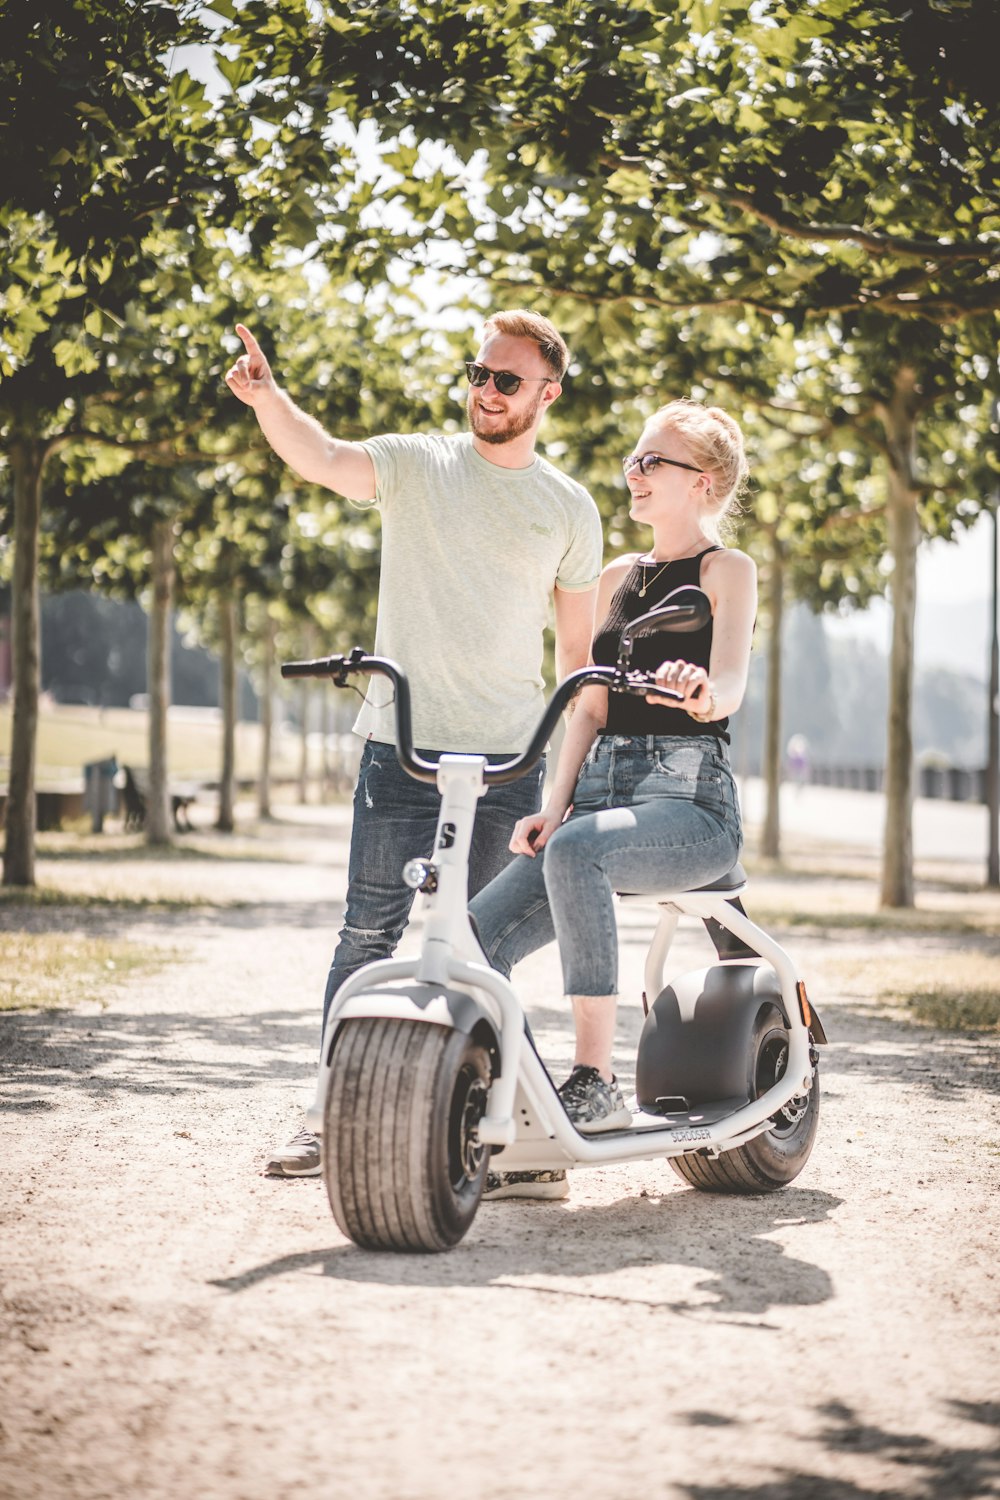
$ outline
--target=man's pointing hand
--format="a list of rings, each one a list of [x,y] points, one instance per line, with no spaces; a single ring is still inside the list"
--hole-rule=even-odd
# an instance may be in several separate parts
[[[269,365],[255,338],[243,324],[236,324],[236,331],[243,343],[245,351],[236,361],[225,376],[226,383],[234,394],[247,405],[253,407],[261,395],[272,392],[276,387]]]

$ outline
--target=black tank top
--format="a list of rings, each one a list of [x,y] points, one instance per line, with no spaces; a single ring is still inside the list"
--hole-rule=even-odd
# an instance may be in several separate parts
[[[685,585],[699,586],[702,558],[721,547],[713,544],[697,555],[667,563],[643,598],[638,594],[645,581],[657,573],[656,567],[636,561],[614,594],[605,620],[599,625],[592,647],[595,664],[614,665],[617,661],[621,634],[631,621],[659,606],[673,590]],[[629,694],[611,692],[605,734],[632,736],[660,735],[679,736],[714,735],[729,744],[728,718],[703,725],[681,709],[647,703],[645,699]],[[673,636],[664,631],[641,636],[633,645],[632,667],[653,671],[665,660],[678,658],[708,670],[713,636],[713,621],[697,632]]]

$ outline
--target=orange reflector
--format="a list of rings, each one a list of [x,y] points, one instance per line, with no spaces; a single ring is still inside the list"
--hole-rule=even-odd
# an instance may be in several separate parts
[[[806,991],[804,982],[798,981],[796,987],[803,1023],[808,1030],[812,1025],[812,1014]]]

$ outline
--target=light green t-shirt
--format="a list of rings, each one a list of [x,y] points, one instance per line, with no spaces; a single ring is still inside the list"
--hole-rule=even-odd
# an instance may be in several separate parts
[[[374,651],[402,665],[411,685],[414,743],[419,748],[443,751],[517,753],[525,747],[543,709],[543,636],[554,586],[569,591],[587,590],[598,581],[602,556],[602,532],[597,509],[587,490],[538,456],[527,469],[509,470],[483,460],[466,435],[384,435],[363,443],[374,464],[382,529],[380,592]],[[369,680],[366,700],[354,728],[359,735],[390,743],[396,742],[391,683],[378,676]]]

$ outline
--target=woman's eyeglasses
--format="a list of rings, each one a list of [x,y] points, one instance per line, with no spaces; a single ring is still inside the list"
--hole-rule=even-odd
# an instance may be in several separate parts
[[[670,459],[654,453],[648,453],[643,455],[633,454],[622,459],[623,469],[626,475],[630,473],[632,469],[638,466],[640,472],[643,476],[647,476],[653,472],[658,465],[666,465],[676,467],[698,473],[705,472],[696,466],[679,461]]]
[[[482,364],[469,361],[465,366],[470,384],[475,387],[485,387],[492,375],[496,389],[501,395],[510,396],[515,394],[523,382],[536,383],[548,383],[556,377],[522,377],[508,371],[495,371]]]

